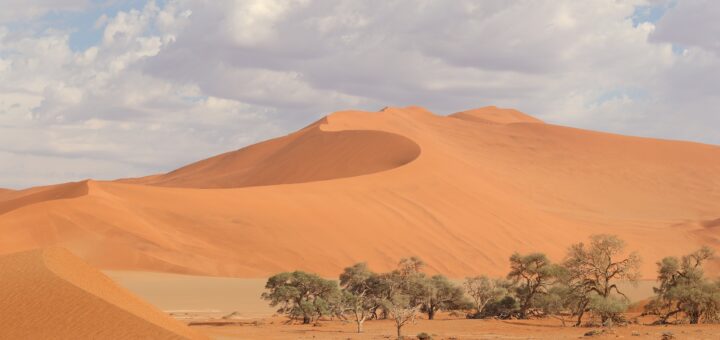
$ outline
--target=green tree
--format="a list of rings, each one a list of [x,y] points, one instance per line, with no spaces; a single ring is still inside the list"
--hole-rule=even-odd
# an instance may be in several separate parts
[[[340,285],[345,295],[346,305],[353,314],[357,327],[357,333],[363,332],[363,323],[372,313],[374,309],[378,307],[381,298],[378,294],[378,275],[369,270],[366,263],[359,263],[345,269],[340,276]]]
[[[714,253],[710,248],[704,247],[680,259],[676,257],[666,257],[658,263],[658,279],[660,286],[654,288],[656,296],[646,308],[648,312],[660,315],[660,323],[666,323],[671,316],[685,314],[691,324],[696,324],[703,320],[708,322],[720,320],[720,283],[712,282],[705,278],[702,267],[703,263],[712,258]]]
[[[265,287],[266,291],[260,296],[264,299],[270,301],[270,305],[274,307],[280,306],[277,312],[288,315],[291,319],[302,318],[304,324],[308,324],[315,319],[332,312],[332,308],[331,301],[338,298],[339,292],[337,282],[324,279],[315,274],[298,271],[294,272],[286,272],[275,275],[269,278]]]
[[[398,339],[402,339],[402,327],[409,323],[413,323],[418,313],[423,306],[424,298],[427,294],[428,285],[426,276],[422,272],[425,263],[420,259],[415,257],[401,259],[397,269],[389,273],[382,275],[381,286],[384,290],[384,297],[382,301],[383,309],[389,313],[395,322],[397,331]]]
[[[481,314],[488,303],[502,299],[508,292],[509,283],[508,283],[501,279],[492,279],[482,274],[481,276],[469,277],[465,279],[464,286],[466,293],[473,299],[477,314]]]
[[[518,309],[519,311],[519,306],[518,302],[516,298],[510,295],[507,295],[502,298],[498,300],[488,303],[483,310],[483,312],[474,316],[475,318],[495,317],[501,319],[507,319],[517,314]]]
[[[623,305],[627,308],[628,298],[618,289],[617,280],[636,282],[640,275],[639,269],[640,259],[637,253],[633,252],[624,257],[625,243],[616,236],[600,234],[591,236],[589,246],[581,242],[570,247],[563,265],[566,271],[566,284],[571,288],[571,295],[577,304],[575,311],[577,315],[576,325],[580,325],[585,311],[592,311],[599,315],[603,324],[613,321],[618,321],[621,315]],[[625,302],[618,301],[619,296]]]
[[[566,315],[571,314],[576,303],[573,293],[569,287],[565,285],[554,285],[548,290],[547,294],[542,295],[536,300],[537,307],[541,308],[545,315],[559,319],[564,327],[566,324]]]
[[[428,319],[433,320],[436,312],[440,310],[454,310],[463,309],[469,307],[470,303],[465,296],[462,288],[448,280],[445,276],[440,275],[436,275],[428,279],[422,281],[420,291],[421,310],[428,314]]]
[[[514,253],[510,258],[511,270],[508,275],[508,279],[513,281],[516,285],[515,293],[519,301],[519,318],[523,319],[527,318],[527,312],[533,305],[535,299],[539,296],[547,293],[547,289],[551,286],[555,279],[558,267],[552,264],[545,254],[539,253],[533,253],[526,255],[522,255],[518,253]]]

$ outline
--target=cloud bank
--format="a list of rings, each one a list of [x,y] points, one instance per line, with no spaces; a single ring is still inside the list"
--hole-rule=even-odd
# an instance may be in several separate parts
[[[335,1],[285,0],[209,1],[195,0],[132,2],[124,7],[79,0],[26,2],[4,0],[0,24],[0,187],[20,187],[87,178],[112,178],[143,175],[161,171],[297,129],[331,111],[352,108],[375,110],[388,105],[421,105],[441,114],[486,105],[514,107],[553,123],[620,133],[720,144],[720,20],[720,4],[711,0],[465,1]]]

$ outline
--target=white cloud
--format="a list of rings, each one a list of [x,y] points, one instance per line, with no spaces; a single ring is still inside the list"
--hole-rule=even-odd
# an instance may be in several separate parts
[[[1,25],[13,20],[38,19],[50,12],[84,9],[86,1],[36,2],[23,9],[19,2],[7,2],[9,10],[0,15],[0,174],[0,186],[21,186],[92,177],[123,177],[156,172],[292,130],[328,112],[352,107],[373,110],[388,105],[422,105],[441,113],[489,104],[514,107],[557,123],[624,133],[720,143],[719,126],[720,53],[717,20],[720,5],[710,1],[607,0],[485,1],[309,1],[276,0],[254,1],[171,0],[113,13],[100,14],[91,21],[103,32],[98,43],[77,52],[69,47],[71,31],[36,25]],[[666,13],[658,22],[634,22],[639,8],[651,14],[653,6],[662,6]]]

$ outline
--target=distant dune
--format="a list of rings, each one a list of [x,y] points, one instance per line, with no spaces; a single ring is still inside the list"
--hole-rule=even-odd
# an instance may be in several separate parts
[[[203,339],[204,337],[118,286],[110,279],[64,249],[58,248],[49,248],[2,256],[0,260],[0,296],[3,327],[0,338],[5,339]]]
[[[102,269],[144,270],[243,277],[263,277],[282,270],[304,269],[335,277],[344,266],[363,260],[379,271],[391,268],[402,256],[419,255],[429,264],[430,270],[454,277],[476,274],[504,275],[508,270],[507,259],[513,251],[542,251],[559,261],[571,243],[585,240],[592,233],[618,234],[642,254],[644,277],[654,277],[655,262],[664,256],[684,254],[704,244],[720,249],[720,146],[623,136],[546,124],[519,111],[488,107],[440,117],[420,107],[386,108],[380,112],[345,111],[334,113],[295,133],[201,161],[166,174],[109,182],[86,181],[0,194],[0,252],[8,252],[48,245],[63,245]]]

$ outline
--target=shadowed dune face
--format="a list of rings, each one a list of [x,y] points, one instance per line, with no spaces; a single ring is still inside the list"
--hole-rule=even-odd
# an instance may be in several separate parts
[[[0,288],[1,314],[5,326],[0,337],[10,339],[123,339],[202,339],[202,336],[118,286],[114,282],[67,251],[59,247],[0,256]]]
[[[87,182],[87,194],[73,198],[37,201],[10,209],[0,216],[0,252],[60,243],[100,268],[162,271],[223,276],[262,277],[284,270],[303,269],[331,277],[355,262],[366,261],[377,270],[391,269],[401,257],[418,255],[428,263],[430,270],[455,277],[480,274],[505,275],[508,258],[513,252],[541,251],[560,261],[571,243],[585,241],[590,234],[606,233],[618,235],[642,255],[644,277],[654,277],[655,262],[665,256],[685,254],[705,244],[718,248],[720,237],[717,228],[703,227],[720,216],[720,146],[615,135],[545,124],[515,110],[485,108],[442,117],[417,107],[387,108],[380,112],[345,111],[335,113],[296,133],[190,165],[168,174],[114,182]]]
[[[0,192],[0,215],[17,208],[41,202],[54,200],[75,198],[88,194],[88,189],[87,182],[76,182],[74,183],[69,183],[52,186],[34,188],[21,191],[16,191]]]
[[[225,188],[297,183],[326,180],[370,174],[399,167],[412,161],[420,154],[420,147],[408,138],[395,134],[377,131],[349,131],[325,132],[315,125],[295,134],[261,143],[195,163],[166,174],[127,181],[133,183],[177,187],[206,188]]]
[[[720,218],[717,219],[704,221],[701,223],[703,227],[708,228],[713,228],[720,227]]]

